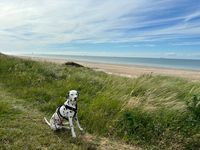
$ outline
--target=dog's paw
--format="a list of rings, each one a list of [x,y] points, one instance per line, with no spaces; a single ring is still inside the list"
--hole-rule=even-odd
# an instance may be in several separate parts
[[[72,132],[72,137],[75,138],[76,138],[76,134]]]

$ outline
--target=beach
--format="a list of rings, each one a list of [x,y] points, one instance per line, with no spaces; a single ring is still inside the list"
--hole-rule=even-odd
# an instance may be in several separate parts
[[[145,74],[159,75],[170,76],[182,77],[187,79],[191,79],[197,81],[199,81],[200,79],[200,71],[193,70],[175,69],[168,68],[154,67],[145,66],[133,65],[116,64],[100,63],[95,62],[79,61],[73,61],[75,62],[89,68],[91,68],[97,71],[103,71],[109,74],[111,74],[128,77],[133,78],[138,77]],[[68,60],[51,58],[44,57],[24,56],[16,56],[24,59],[28,59],[36,61],[50,62],[55,63],[62,64],[69,61]]]

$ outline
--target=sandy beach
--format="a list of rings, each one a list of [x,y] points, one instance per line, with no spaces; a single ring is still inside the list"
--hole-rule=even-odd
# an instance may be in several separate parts
[[[128,77],[134,78],[144,74],[162,75],[173,76],[181,77],[198,81],[200,81],[200,71],[187,70],[179,69],[164,68],[150,67],[143,66],[129,65],[113,64],[99,63],[80,61],[73,61],[80,64],[86,67],[88,67],[98,71],[103,71],[109,74],[111,74]],[[37,61],[50,62],[61,64],[62,64],[68,61],[66,60],[58,59],[39,57],[20,56],[17,56],[24,59],[29,59]]]

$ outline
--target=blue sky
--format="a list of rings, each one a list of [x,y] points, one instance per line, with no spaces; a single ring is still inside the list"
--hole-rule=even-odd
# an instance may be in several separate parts
[[[116,0],[103,0],[99,1],[91,0],[34,0],[0,0],[0,51],[4,53],[13,54],[57,54],[80,55],[120,56],[147,57],[187,58],[200,59],[200,0]]]

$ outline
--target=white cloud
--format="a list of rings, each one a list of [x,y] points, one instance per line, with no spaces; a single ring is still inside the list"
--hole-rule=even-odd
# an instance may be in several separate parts
[[[104,0],[100,1],[84,0],[76,0],[72,1],[66,0],[58,0],[60,1],[50,0],[1,0],[0,3],[0,49],[32,49],[44,47],[49,44],[70,43],[75,41],[81,43],[107,43],[124,42],[163,41],[178,38],[182,36],[200,35],[200,23],[189,23],[192,19],[199,16],[199,11],[194,10],[194,11],[185,13],[178,16],[170,16],[153,18],[155,14],[161,14],[174,9],[178,2],[187,2],[187,0],[167,0],[163,1],[147,0],[128,0],[124,1],[118,0]],[[183,22],[167,25],[169,26],[158,28],[162,24],[166,24],[177,20],[183,20]],[[150,27],[159,26],[148,30],[140,30],[140,28],[146,28]],[[145,46],[154,46],[154,44],[150,43]]]
[[[173,52],[170,52],[163,54],[168,57],[173,57],[177,56],[177,53]]]
[[[200,45],[200,41],[195,41],[197,42],[184,42],[172,43],[172,45],[177,46],[189,46]]]
[[[200,11],[195,11],[197,12],[194,12],[185,17],[185,20],[186,22],[196,18],[199,17],[200,17]]]

